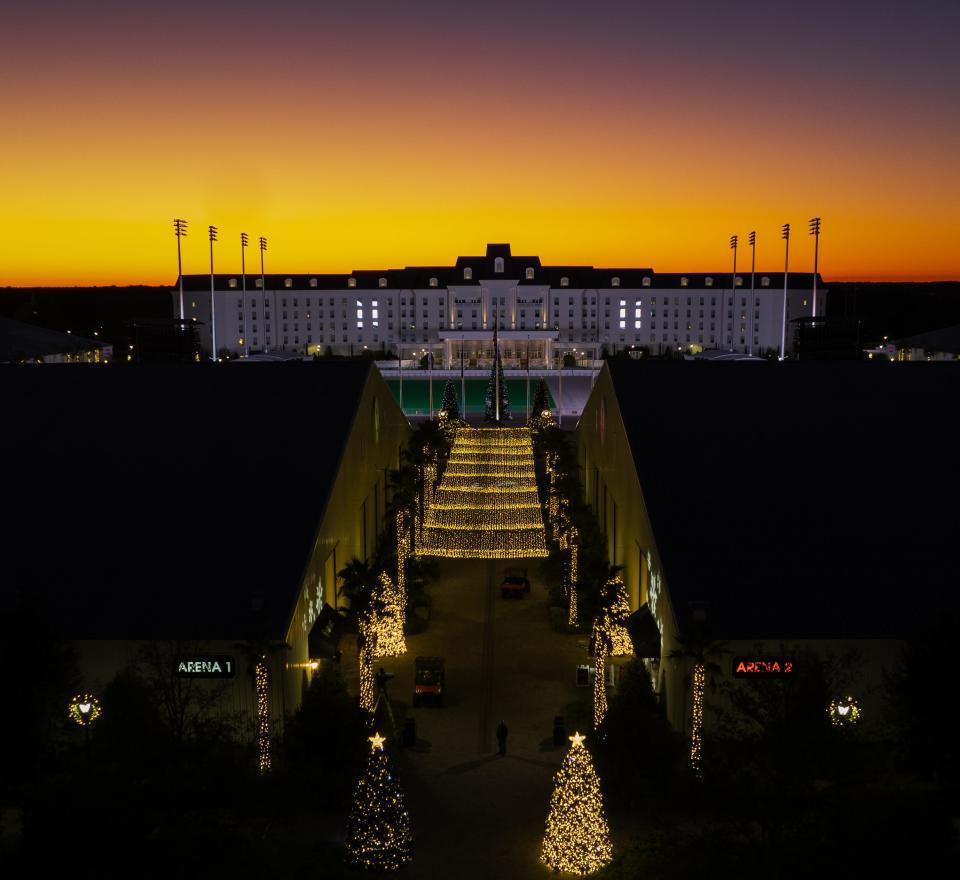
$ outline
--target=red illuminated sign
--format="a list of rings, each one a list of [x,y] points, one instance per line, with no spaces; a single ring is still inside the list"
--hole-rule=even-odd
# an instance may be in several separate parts
[[[795,665],[793,657],[749,656],[733,657],[732,669],[734,677],[790,676],[794,674]]]

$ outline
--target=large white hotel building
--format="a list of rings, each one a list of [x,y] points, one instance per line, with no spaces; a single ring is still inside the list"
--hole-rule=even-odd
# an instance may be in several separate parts
[[[459,257],[454,266],[355,271],[351,274],[245,275],[218,274],[213,276],[217,349],[243,356],[265,351],[356,354],[367,348],[408,356],[430,351],[437,366],[459,367],[462,355],[467,366],[484,366],[491,355],[493,327],[496,319],[505,366],[555,367],[569,354],[592,359],[630,347],[648,346],[653,353],[669,349],[693,352],[714,349],[757,355],[780,350],[783,329],[784,273],[757,272],[751,288],[751,273],[663,274],[648,268],[597,268],[590,266],[543,266],[537,256],[513,256],[509,244],[489,244],[483,256]],[[198,321],[201,344],[211,351],[211,275],[184,275],[184,317]],[[789,273],[786,292],[787,350],[793,345],[789,321],[812,315],[813,274]],[[820,314],[824,311],[826,292],[818,278],[817,298]],[[173,310],[179,316],[179,285],[173,289]]]

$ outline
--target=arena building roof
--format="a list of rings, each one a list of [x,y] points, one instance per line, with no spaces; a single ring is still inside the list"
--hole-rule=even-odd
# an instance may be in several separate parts
[[[960,374],[951,364],[733,363],[608,361],[608,366],[679,627],[685,628],[696,608],[703,609],[713,636],[729,640],[903,638],[940,609],[957,605],[955,546],[960,498],[960,469],[957,465]]]
[[[61,635],[71,638],[244,638],[254,632],[281,639],[289,618],[371,366],[355,362],[113,367],[0,366],[0,379],[6,427],[0,442],[5,468],[6,519],[0,601],[11,602],[20,589],[37,595]]]

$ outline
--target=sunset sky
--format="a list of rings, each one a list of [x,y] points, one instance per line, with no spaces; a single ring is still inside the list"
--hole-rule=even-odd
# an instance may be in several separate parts
[[[143,2],[33,0],[4,9],[0,58],[1,285],[172,283],[177,273],[173,217],[191,222],[184,244],[184,272],[209,271],[206,224],[218,225],[217,269],[239,270],[239,232],[268,237],[267,271],[312,272],[450,263],[460,254],[482,253],[486,242],[505,242],[546,262],[651,267],[658,271],[720,271],[729,268],[728,237],[758,230],[758,269],[783,270],[782,222],[792,223],[791,269],[812,270],[813,242],[805,233],[809,217],[823,217],[820,270],[826,279],[960,279],[960,2],[739,2],[437,2],[433,0],[324,2]]]

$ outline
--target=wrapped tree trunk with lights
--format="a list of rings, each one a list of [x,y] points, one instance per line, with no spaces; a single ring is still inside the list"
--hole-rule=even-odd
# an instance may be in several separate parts
[[[593,631],[594,650],[597,663],[594,692],[594,726],[598,730],[606,714],[607,706],[604,671],[607,656],[630,656],[633,652],[633,644],[626,627],[626,622],[630,615],[630,605],[626,586],[614,569],[604,588],[604,600],[602,610],[594,622]]]
[[[375,678],[373,668],[373,660],[376,644],[378,621],[375,612],[370,611],[361,618],[358,640],[359,692],[359,704],[361,709],[372,714],[376,705]]]
[[[373,643],[374,648],[373,655],[377,657],[402,656],[407,651],[404,634],[406,597],[400,591],[385,571],[380,573],[379,584],[374,596],[373,605],[376,611],[375,636]]]
[[[412,839],[410,818],[406,808],[403,793],[384,748],[385,739],[376,733],[369,738],[371,750],[364,773],[357,786],[348,820],[346,845],[348,864],[366,871],[394,871],[412,860]]]
[[[668,655],[668,659],[685,662],[692,662],[693,670],[691,685],[691,731],[690,764],[692,772],[699,777],[702,771],[702,749],[704,718],[704,697],[708,672],[715,673],[719,671],[719,665],[713,660],[726,652],[725,644],[711,641],[708,629],[701,624],[683,636],[678,637],[679,646]]]
[[[584,737],[576,733],[570,738],[571,746],[556,776],[541,852],[541,861],[554,871],[585,875],[595,872],[611,861],[612,855],[609,828],[605,817],[599,780],[593,767],[591,756],[584,744]]]
[[[257,703],[257,734],[259,769],[261,773],[268,773],[271,768],[270,706],[269,697],[269,672],[265,655],[257,661],[254,672]]]

